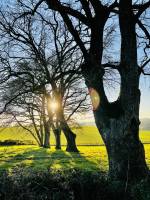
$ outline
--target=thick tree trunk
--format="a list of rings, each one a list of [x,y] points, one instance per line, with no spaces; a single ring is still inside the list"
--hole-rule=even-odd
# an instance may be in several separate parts
[[[58,108],[57,113],[56,115],[57,119],[60,124],[60,128],[63,132],[66,138],[67,142],[67,146],[66,151],[71,152],[79,152],[76,145],[76,136],[72,131],[69,126],[64,116],[64,109],[62,105],[63,103],[62,94],[56,90],[55,91],[55,99],[57,100],[59,109]]]
[[[112,130],[110,134],[111,134],[110,138],[107,141],[108,144],[106,145],[107,147],[109,158],[109,171],[111,178],[119,180],[130,181],[136,179],[134,180],[140,179],[146,176],[147,174],[147,167],[145,161],[145,155],[143,146],[138,137],[138,133],[136,129],[136,133],[133,129],[132,131],[132,127],[136,126],[136,122],[134,118],[131,118],[128,122],[124,119],[116,120],[113,121],[111,125]],[[116,135],[118,135],[117,139]]]
[[[39,147],[43,147],[44,146],[44,142],[40,139],[39,140],[39,144],[38,142]]]
[[[62,130],[66,138],[67,142],[67,146],[66,151],[71,152],[79,152],[76,145],[76,136],[72,131],[66,121],[63,114],[62,109],[60,109],[59,114],[59,118],[61,130]]]
[[[41,125],[39,131],[36,127],[36,132],[38,143],[39,146],[42,147],[44,146],[44,142],[43,138],[44,140],[43,135],[43,129],[42,131],[43,127]]]
[[[119,180],[128,181],[136,179],[140,179],[146,176],[147,174],[147,168],[145,160],[145,155],[144,151],[143,144],[140,142],[138,133],[139,131],[139,121],[134,117],[134,113],[129,117],[128,117],[123,114],[119,117],[115,119],[116,118],[107,118],[107,121],[103,122],[99,122],[100,118],[97,114],[95,114],[95,118],[97,122],[97,126],[105,142],[106,148],[108,153],[109,167],[109,171],[110,177],[114,180]]]
[[[121,78],[121,88],[120,95],[117,101],[112,103],[109,103],[105,94],[103,83],[103,74],[104,74],[100,59],[90,60],[85,62],[85,65],[82,65],[82,73],[85,79],[86,84],[89,89],[91,97],[93,101],[93,107],[96,125],[105,143],[108,155],[109,163],[109,172],[112,179],[117,180],[130,181],[128,180],[140,179],[146,176],[148,169],[145,160],[145,155],[143,146],[139,139],[139,106],[140,102],[139,79],[137,60],[137,52],[135,26],[134,17],[131,8],[131,0],[120,0],[120,11],[119,18],[121,34],[121,63],[119,67],[119,71]]]
[[[145,155],[143,146],[139,139],[139,110],[140,96],[140,92],[138,88],[138,79],[135,73],[135,81],[133,75],[133,71],[128,70],[128,74],[123,71],[121,73],[121,90],[120,95],[117,101],[112,103],[109,103],[106,96],[104,91],[103,82],[101,78],[101,71],[96,73],[92,72],[93,76],[93,79],[86,74],[85,75],[87,85],[90,89],[91,99],[99,99],[98,104],[93,105],[94,115],[96,124],[99,131],[105,143],[108,155],[109,163],[109,173],[112,179],[115,180],[130,181],[128,180],[140,179],[146,176],[148,169],[145,160]],[[95,92],[91,93],[93,87]],[[88,81],[91,80],[91,82]]]
[[[144,177],[147,173],[147,167],[145,162],[144,149],[139,139],[139,89],[139,79],[138,75],[136,38],[134,18],[132,8],[132,0],[119,0],[119,19],[121,35],[121,63],[120,67],[121,83],[121,91],[119,99],[115,102],[111,104],[108,101],[105,94],[103,84],[103,70],[101,66],[103,50],[103,36],[104,26],[110,13],[102,6],[96,3],[94,9],[96,13],[91,22],[90,21],[91,35],[90,48],[88,52],[83,48],[83,45],[79,39],[77,32],[73,30],[69,20],[61,11],[60,7],[58,9],[68,27],[69,30],[82,51],[85,61],[85,65],[82,66],[82,73],[85,79],[86,84],[90,91],[93,89],[97,92],[97,96],[91,98],[99,100],[93,105],[96,124],[103,139],[106,145],[109,159],[109,168],[110,174],[113,179],[126,180],[134,177],[136,179],[140,177]],[[50,8],[54,7],[47,1]]]
[[[53,130],[55,137],[56,141],[56,145],[55,148],[57,149],[61,149],[61,130],[58,128],[57,128]]]
[[[44,148],[50,148],[50,129],[48,121],[46,124],[45,122],[44,129],[44,133],[45,131],[44,136],[45,136],[44,139]]]
[[[50,129],[51,127],[50,122],[51,124],[50,118],[48,122],[46,118],[45,106],[47,105],[46,103],[47,93],[46,95],[46,90],[44,87],[43,91],[42,104],[42,117],[44,129],[44,143],[43,147],[46,148],[50,148]]]
[[[44,146],[43,144],[44,148],[50,148],[50,141],[49,143],[50,139],[50,134],[51,133],[47,132],[45,134],[44,142]]]
[[[75,138],[76,140],[76,135],[73,133],[68,125],[65,121],[62,121],[61,124],[61,128],[63,131],[67,141],[67,146],[66,151],[71,152],[79,152],[77,148]]]

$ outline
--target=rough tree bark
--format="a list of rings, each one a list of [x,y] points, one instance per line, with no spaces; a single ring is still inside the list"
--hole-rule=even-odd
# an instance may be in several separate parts
[[[43,147],[44,141],[43,127],[43,126],[40,121],[40,129],[39,128],[40,136],[40,146]],[[40,119],[41,122],[42,119]]]
[[[120,11],[119,18],[119,22],[121,34],[121,61],[120,65],[121,85],[120,104],[122,108],[122,113],[118,120],[118,119],[114,121],[113,126],[114,131],[112,132],[112,136],[114,139],[108,149],[109,153],[110,163],[110,173],[112,174],[117,171],[116,177],[118,176],[127,179],[127,178],[136,179],[143,177],[147,175],[147,168],[145,160],[145,155],[143,146],[139,138],[139,123],[140,125],[139,116],[140,95],[139,84],[139,76],[137,60],[137,47],[135,25],[136,23],[132,9],[132,0],[120,0],[119,11]],[[116,143],[115,135],[118,135]],[[114,132],[116,128],[117,132]],[[113,149],[110,147],[113,146]]]
[[[59,124],[60,122],[60,129],[63,131],[67,141],[67,146],[66,151],[71,152],[78,152],[78,151],[75,140],[76,136],[71,130],[65,119],[64,114],[64,110],[62,106],[62,101],[61,94],[57,91],[56,86],[55,86],[53,90],[53,95],[55,96],[53,96],[56,101],[58,105],[58,109],[55,111],[56,117],[58,121]],[[49,120],[52,124],[53,123],[53,119],[53,115],[49,106],[47,108],[48,110]],[[51,101],[51,97],[47,94],[46,96],[47,100],[47,104],[50,105]],[[59,143],[60,137],[61,136],[57,134],[57,140],[59,141],[55,141]],[[54,124],[53,124],[51,126],[53,129],[54,125]],[[54,134],[56,133],[54,129],[52,130],[54,130]],[[60,146],[59,144],[58,146]]]
[[[109,164],[109,173],[112,179],[117,180],[121,180],[125,181],[129,180],[140,179],[147,175],[148,169],[145,160],[145,154],[144,150],[143,145],[140,141],[139,136],[139,123],[140,125],[139,116],[140,95],[139,84],[139,75],[137,61],[137,49],[136,42],[135,23],[133,15],[131,8],[131,0],[120,0],[120,16],[119,18],[121,34],[121,62],[119,67],[119,71],[121,78],[121,82],[120,95],[117,101],[112,103],[109,103],[105,94],[103,83],[103,75],[104,73],[98,62],[91,60],[91,64],[87,63],[81,67],[84,75],[86,83],[89,89],[93,88],[97,93],[100,99],[100,103],[96,109],[94,109],[94,115],[96,124],[101,135],[105,143],[108,154]],[[91,69],[90,65],[95,66]]]
[[[50,148],[50,131],[49,124],[46,122],[44,126],[45,133],[44,142],[44,143],[43,147],[46,148]]]
[[[63,116],[61,116],[61,120],[60,125],[61,123],[61,128],[63,131],[67,141],[67,146],[66,151],[71,152],[79,152],[78,148],[77,150],[76,141],[76,136],[72,131],[68,125],[66,121]]]
[[[112,179],[117,180],[122,180],[139,179],[145,177],[147,174],[147,168],[145,160],[145,155],[143,146],[139,139],[139,125],[140,123],[139,118],[139,114],[140,92],[138,86],[138,71],[133,77],[133,72],[136,65],[133,65],[133,62],[129,61],[128,65],[122,67],[120,72],[121,78],[121,90],[120,95],[117,101],[112,103],[109,103],[105,94],[102,77],[102,73],[99,69],[95,71],[98,73],[92,72],[93,77],[91,80],[88,69],[88,76],[85,72],[85,64],[84,67],[84,74],[87,85],[89,89],[93,88],[97,93],[98,97],[100,98],[100,102],[97,108],[93,110],[94,115],[96,124],[99,131],[105,143],[108,155],[109,163],[109,173]],[[131,69],[125,67],[135,66]]]
[[[71,152],[79,152],[76,145],[76,136],[70,128],[64,116],[64,110],[62,104],[62,99],[60,94],[57,94],[57,92],[55,92],[56,98],[59,105],[58,107],[59,107],[58,111],[57,112],[57,117],[60,124],[60,127],[64,134],[66,138],[67,142],[67,146],[66,151]]]
[[[61,133],[60,124],[59,126],[57,122],[56,121],[56,126],[53,125],[52,127],[54,135],[55,135],[55,139],[56,143],[55,149],[61,149]]]
[[[42,102],[42,113],[43,117],[42,115],[43,120],[44,132],[44,142],[43,147],[46,148],[50,148],[50,125],[49,121],[51,120],[47,121],[46,116],[45,110],[46,108],[46,91],[44,87],[43,91]]]
[[[54,148],[58,149],[61,149],[61,136],[60,138],[61,134],[61,130],[59,129],[55,129],[54,132],[55,137],[56,141],[56,147]]]

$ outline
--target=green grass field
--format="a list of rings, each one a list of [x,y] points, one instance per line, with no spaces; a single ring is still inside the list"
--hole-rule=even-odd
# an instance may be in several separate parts
[[[77,141],[77,145],[96,145],[103,144],[103,142],[96,127],[92,126],[84,126],[80,129],[76,129],[72,130],[76,133],[77,137],[76,139]],[[30,140],[34,142],[35,142],[34,138],[31,135],[31,134],[20,127],[11,127],[9,128],[0,128],[0,141],[9,140],[9,139],[25,141],[23,140]],[[149,142],[150,144],[150,131],[141,131],[140,133],[140,137],[142,141],[142,142],[146,143]],[[55,143],[55,139],[53,133],[51,135],[50,141],[53,146]],[[67,144],[66,143],[66,140],[63,134],[61,134],[61,140],[63,145]]]
[[[96,145],[101,144],[103,143],[101,138],[96,127],[92,126],[83,126],[85,127],[81,127],[81,129],[74,129],[73,131],[76,133],[77,137],[77,144],[80,145],[88,144],[92,145]],[[30,140],[34,142],[35,142],[34,138],[31,135],[31,134],[20,127],[11,127],[9,128],[0,128],[0,141],[9,140],[9,139],[25,141],[23,140]],[[53,146],[55,143],[55,139],[53,133],[51,135],[50,141]],[[66,140],[63,134],[61,134],[61,140],[63,145],[67,144],[66,143]]]
[[[88,147],[87,146],[81,147],[79,147],[80,153],[72,153],[66,152],[64,147],[62,150],[55,151],[54,147],[50,149],[46,149],[40,148],[36,146],[31,145],[26,145],[22,146],[16,146],[0,147],[0,169],[9,169],[16,166],[17,165],[24,164],[28,167],[33,167],[34,169],[43,170],[49,168],[57,169],[60,168],[64,169],[69,168],[75,168],[91,170],[96,170],[100,168],[102,170],[107,170],[108,163],[107,160],[107,156],[106,151],[104,147],[96,147],[92,146]]]
[[[55,168],[53,169],[62,168],[77,168],[91,170],[96,170],[100,169],[104,171],[108,169],[108,163],[106,150],[104,146],[79,146],[80,153],[69,153],[65,151],[65,146],[62,150],[56,151],[53,146],[51,149],[46,149],[40,148],[35,145],[26,145],[22,146],[0,146],[0,170],[6,169],[10,169],[18,165],[25,165],[28,167],[32,167],[37,170],[45,170],[48,168]],[[87,127],[87,126],[80,129],[74,130],[77,135],[77,145],[93,145],[102,144],[102,141],[96,128],[91,126]],[[7,128],[4,130],[1,129],[0,134],[0,140],[2,141],[7,139],[20,140],[32,140],[34,141],[32,137],[26,132],[21,129],[22,128],[13,127],[11,128]],[[143,131],[139,134],[142,142],[146,143],[150,142],[150,131]],[[145,144],[146,161],[150,168],[150,144]],[[62,133],[62,144],[66,144],[66,142],[64,137]],[[51,139],[51,144],[55,145],[54,144],[54,137],[52,134]]]

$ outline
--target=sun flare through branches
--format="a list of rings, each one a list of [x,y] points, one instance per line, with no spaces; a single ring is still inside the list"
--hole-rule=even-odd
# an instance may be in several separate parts
[[[51,101],[49,106],[52,112],[56,112],[57,111],[59,106],[58,107],[58,102],[54,101]]]
[[[98,106],[99,108],[100,102],[100,97],[97,91],[93,88],[89,88],[89,93],[90,95],[93,108],[94,111],[97,110]]]

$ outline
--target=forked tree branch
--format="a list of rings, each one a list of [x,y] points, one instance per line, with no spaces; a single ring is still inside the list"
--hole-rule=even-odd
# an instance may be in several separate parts
[[[61,12],[68,14],[76,18],[82,22],[86,25],[89,26],[89,23],[87,18],[82,14],[78,11],[73,9],[70,7],[62,5],[58,0],[46,0],[47,3],[50,9]]]
[[[148,31],[139,19],[138,18],[137,22],[142,31],[144,32],[146,36],[149,41],[149,45],[150,43],[150,33]]]
[[[138,4],[140,5],[137,4],[133,5],[133,9],[138,9],[138,11],[136,15],[134,16],[138,19],[146,9],[150,7],[150,0],[149,1],[143,4]]]

